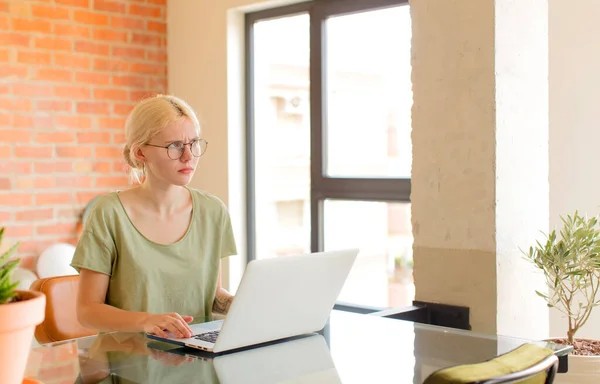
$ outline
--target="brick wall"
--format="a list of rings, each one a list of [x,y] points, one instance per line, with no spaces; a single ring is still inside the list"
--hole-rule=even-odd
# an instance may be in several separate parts
[[[6,227],[6,242],[22,241],[19,251],[25,267],[33,267],[36,255],[53,242],[76,242],[78,223],[82,209],[94,196],[128,186],[121,156],[125,117],[137,100],[149,94],[166,91],[166,0],[0,0],[0,226]]]

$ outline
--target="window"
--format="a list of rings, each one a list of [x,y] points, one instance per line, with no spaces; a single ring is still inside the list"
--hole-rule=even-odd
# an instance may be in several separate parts
[[[274,257],[297,253],[356,247],[361,251],[339,299],[350,307],[395,307],[411,304],[414,294],[412,279],[412,232],[410,219],[411,125],[410,119],[412,104],[410,54],[411,27],[407,0],[377,0],[368,2],[352,0],[317,1],[308,2],[247,14],[247,107],[248,259]]]

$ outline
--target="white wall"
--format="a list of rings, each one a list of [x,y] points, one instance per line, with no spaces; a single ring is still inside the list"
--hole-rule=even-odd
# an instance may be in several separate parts
[[[560,215],[572,213],[576,209],[591,215],[600,213],[600,176],[596,168],[600,161],[600,108],[600,0],[579,0],[573,1],[549,0],[550,63],[549,67],[550,121],[550,224],[552,229],[560,226]],[[551,310],[550,331],[552,336],[566,336],[567,319],[556,310]],[[577,336],[581,337],[600,338],[600,307]]]

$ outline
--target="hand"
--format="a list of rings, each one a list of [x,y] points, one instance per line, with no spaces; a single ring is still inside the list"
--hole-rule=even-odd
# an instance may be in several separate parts
[[[193,358],[188,356],[180,355],[166,351],[155,350],[150,347],[150,352],[152,357],[156,360],[166,365],[171,366],[179,366],[185,363],[189,363],[193,362]]]
[[[143,323],[143,328],[144,332],[157,335],[157,336],[166,338],[168,336],[166,332],[171,332],[176,338],[188,338],[194,335],[188,323],[192,321],[194,317],[188,316],[182,316],[176,313],[170,313],[168,314],[158,314],[154,315],[152,314],[147,317]]]

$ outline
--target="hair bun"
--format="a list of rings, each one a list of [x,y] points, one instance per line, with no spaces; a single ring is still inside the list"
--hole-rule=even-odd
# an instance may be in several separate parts
[[[125,145],[124,149],[123,150],[123,157],[126,163],[132,168],[137,169],[138,167],[135,161],[132,157],[131,154],[131,150],[128,145]]]

